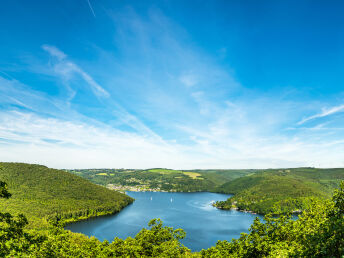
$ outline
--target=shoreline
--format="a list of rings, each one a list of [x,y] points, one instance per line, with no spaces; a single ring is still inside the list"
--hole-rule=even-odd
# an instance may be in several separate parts
[[[74,223],[91,219],[94,219],[100,217],[109,216],[114,215],[121,212],[124,209],[130,205],[135,201],[135,199],[129,196],[131,198],[132,198],[131,202],[120,208],[120,210],[116,211],[108,211],[100,212],[94,215],[85,216],[81,216],[76,218],[66,219],[59,221],[63,224],[63,228],[64,228],[69,224],[70,224]]]

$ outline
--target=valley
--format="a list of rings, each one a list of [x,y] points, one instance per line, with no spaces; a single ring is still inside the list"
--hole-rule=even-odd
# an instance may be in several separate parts
[[[321,256],[325,252],[333,257],[342,254],[343,215],[344,183],[338,184],[343,178],[343,169],[322,169],[306,168],[267,170],[210,170],[176,171],[167,169],[137,170],[121,170],[118,177],[112,176],[118,171],[111,169],[86,170],[86,175],[106,185],[112,182],[108,177],[113,177],[125,186],[133,185],[148,190],[156,183],[156,192],[143,191],[129,193],[140,201],[118,213],[122,209],[132,203],[134,199],[129,196],[90,182],[74,174],[82,175],[82,169],[69,172],[48,168],[44,166],[20,163],[0,163],[0,233],[4,236],[0,241],[0,255],[7,257],[25,256],[40,257],[98,257],[137,256],[150,257],[154,256],[175,257],[216,257],[280,256]],[[86,233],[91,237],[63,229],[64,224],[115,213],[117,215],[81,222],[81,225],[93,225],[93,220],[99,227],[100,239],[93,237],[94,233]],[[242,210],[255,210],[269,213],[262,221],[260,216],[233,210],[225,211],[233,207]],[[235,193],[230,198],[213,193],[199,192],[203,190]],[[287,214],[297,208],[302,210],[297,219],[282,214]],[[171,182],[173,178],[182,179],[170,188],[161,188]],[[210,205],[218,198],[222,198],[216,204],[218,210]],[[166,222],[167,227],[159,217],[146,221],[158,215]],[[133,228],[140,217],[142,222]],[[280,207],[280,213],[274,211],[275,207]],[[119,230],[122,226],[122,231],[112,232],[112,228]],[[105,233],[109,234],[106,239],[101,236]],[[181,189],[187,189],[188,193],[183,193]],[[121,233],[124,240],[116,235]],[[236,239],[230,240],[231,233]],[[186,182],[192,180],[190,187]],[[186,230],[178,228],[181,224]],[[67,228],[77,225],[72,223]],[[339,248],[331,248],[335,244]],[[143,226],[148,222],[148,228]],[[173,213],[175,220],[172,224]],[[187,223],[183,224],[185,218]]]
[[[274,213],[275,214],[300,213],[308,204],[312,198],[327,199],[331,197],[333,190],[339,186],[341,180],[344,180],[344,169],[340,168],[334,169],[300,168],[273,169],[257,170],[252,169],[232,170],[184,170],[186,171],[158,168],[145,170],[121,169],[95,169],[69,170],[69,172],[76,174],[93,182],[107,187],[110,189],[121,191],[149,191],[172,192],[212,192],[230,194],[234,195],[226,201],[215,202],[214,206],[223,209],[237,209],[262,214]]]

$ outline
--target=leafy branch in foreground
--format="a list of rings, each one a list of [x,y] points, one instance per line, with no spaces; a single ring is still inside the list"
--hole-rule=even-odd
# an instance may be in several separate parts
[[[57,226],[53,226],[48,233],[47,240],[43,242],[39,247],[31,249],[31,255],[41,257],[174,257],[191,256],[193,255],[190,250],[182,245],[179,240],[185,237],[185,232],[180,229],[174,230],[170,227],[163,226],[161,219],[154,219],[149,222],[150,229],[143,229],[133,238],[129,237],[125,240],[116,238],[110,243],[106,240],[102,242],[93,237],[89,238],[85,235],[73,233],[65,230],[61,227]]]

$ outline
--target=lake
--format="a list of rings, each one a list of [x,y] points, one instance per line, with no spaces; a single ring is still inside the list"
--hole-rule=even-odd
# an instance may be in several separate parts
[[[180,241],[193,251],[199,251],[215,245],[218,240],[229,240],[240,237],[240,233],[247,232],[254,219],[258,215],[231,210],[220,210],[210,206],[213,201],[226,200],[230,195],[206,192],[190,193],[141,192],[127,192],[128,195],[135,198],[135,202],[125,208],[117,214],[108,216],[99,217],[70,224],[64,227],[74,232],[78,232],[90,236],[94,236],[102,241],[106,239],[111,242],[115,236],[125,239],[130,236],[133,237],[144,227],[148,228],[148,222],[154,218],[161,218],[165,226],[170,226],[174,228],[183,228],[186,232],[186,238]]]

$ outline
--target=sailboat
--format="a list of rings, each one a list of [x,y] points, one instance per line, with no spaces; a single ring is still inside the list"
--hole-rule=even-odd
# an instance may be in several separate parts
[[[173,202],[173,199],[171,197],[171,202]]]
[[[152,197],[149,199],[152,200]]]

